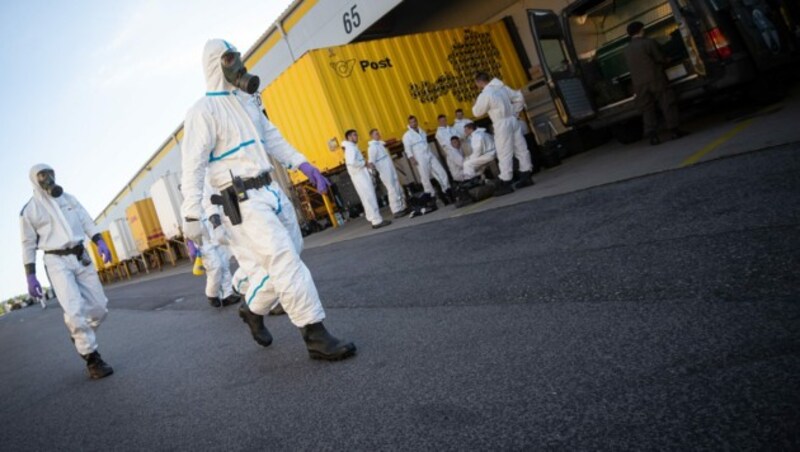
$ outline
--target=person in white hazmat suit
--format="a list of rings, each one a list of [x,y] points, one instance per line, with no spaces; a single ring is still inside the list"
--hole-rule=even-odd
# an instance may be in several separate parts
[[[107,300],[97,273],[83,244],[86,236],[91,237],[106,264],[111,261],[111,252],[90,216],[74,196],[66,193],[55,182],[55,172],[49,165],[39,164],[31,168],[29,175],[33,188],[33,196],[21,211],[20,218],[23,258],[28,286],[28,292],[31,297],[38,298],[43,296],[42,289],[36,275],[36,249],[44,251],[44,263],[58,301],[64,311],[64,320],[76,349],[86,362],[90,379],[99,379],[113,374],[113,368],[103,361],[98,350],[95,332],[107,315]]]
[[[482,176],[486,167],[496,159],[496,150],[495,141],[491,134],[488,133],[485,128],[478,128],[474,123],[470,123],[465,126],[465,131],[471,144],[472,152],[464,162],[464,174],[467,179]]]
[[[444,152],[446,157],[446,161],[452,177],[455,182],[463,182],[465,179],[463,172],[463,167],[464,155],[460,149],[456,149],[452,146],[451,141],[453,137],[463,138],[464,136],[458,132],[455,128],[447,124],[447,117],[441,113],[437,118],[438,122],[438,128],[435,136],[437,141]]]
[[[430,151],[427,140],[427,132],[419,127],[417,118],[411,114],[408,119],[408,129],[404,134],[402,139],[406,156],[417,169],[420,177],[424,192],[430,195],[431,199],[435,199],[436,192],[431,182],[431,177],[435,178],[445,193],[445,204],[449,204],[451,192],[447,174],[444,168],[437,157]]]
[[[255,340],[265,347],[271,344],[271,338],[263,324],[263,315],[280,302],[293,324],[299,328],[311,358],[333,360],[347,358],[355,353],[356,345],[335,338],[324,327],[325,312],[310,272],[301,259],[302,237],[292,203],[269,174],[273,169],[268,154],[290,169],[299,169],[320,192],[327,193],[328,183],[321,173],[287,142],[261,111],[259,98],[252,96],[258,89],[258,77],[247,72],[235,47],[220,38],[206,42],[202,60],[208,92],[188,112],[184,123],[185,137],[181,147],[184,232],[191,240],[202,241],[202,210],[203,183],[207,170],[211,187],[220,194],[212,197],[212,203],[222,206],[225,215],[224,226],[230,237],[231,250],[250,280],[240,311]]]
[[[387,191],[391,210],[393,214],[394,218],[400,218],[409,214],[411,209],[407,207],[402,186],[400,184],[394,164],[385,146],[385,142],[381,140],[381,135],[378,129],[371,129],[370,134],[371,140],[368,144],[368,161],[374,170],[378,172],[379,176]]]
[[[513,192],[515,188],[520,188],[533,185],[531,156],[521,130],[519,122],[517,117],[524,107],[524,100],[521,92],[510,88],[497,78],[491,78],[487,73],[481,72],[476,75],[475,83],[482,90],[472,108],[473,114],[477,117],[488,114],[493,123],[498,162],[500,171],[500,183],[495,192],[495,197]],[[518,181],[513,188],[511,184],[513,176],[513,158],[518,159],[520,172]]]
[[[371,223],[373,229],[381,228],[389,225],[391,221],[383,219],[380,213],[376,194],[371,175],[361,152],[357,147],[358,135],[356,131],[351,129],[345,132],[345,139],[342,144],[344,150],[346,167],[348,174],[350,177],[363,206],[366,219]]]
[[[211,203],[210,198],[214,192],[210,185],[206,182],[202,201],[205,215],[201,220],[203,225],[203,241],[200,247],[200,252],[206,276],[206,287],[205,292],[210,305],[217,308],[231,305],[241,301],[241,295],[234,293],[230,268],[230,256],[227,250],[228,240],[222,225],[220,207]],[[190,247],[190,257],[192,262],[196,256],[192,256]]]
[[[453,128],[455,128],[458,133],[458,136],[463,137],[467,136],[466,135],[464,128],[465,125],[473,122],[473,120],[464,117],[463,110],[460,108],[455,110],[455,119],[453,124]]]

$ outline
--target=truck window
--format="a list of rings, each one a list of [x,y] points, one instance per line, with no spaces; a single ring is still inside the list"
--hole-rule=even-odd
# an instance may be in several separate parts
[[[568,71],[570,70],[570,63],[568,55],[565,50],[563,42],[559,39],[545,39],[540,40],[542,51],[544,55],[545,64],[551,73],[558,73]]]

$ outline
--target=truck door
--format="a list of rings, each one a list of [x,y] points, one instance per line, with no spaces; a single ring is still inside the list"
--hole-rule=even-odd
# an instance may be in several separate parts
[[[549,88],[561,120],[565,125],[572,126],[586,121],[596,116],[596,111],[585,88],[576,59],[563,30],[559,17],[551,10],[538,10],[528,10],[529,20],[542,71]]]
[[[768,2],[764,0],[728,0],[736,24],[745,43],[758,68],[763,71],[788,62],[794,49],[790,27],[791,17],[781,13],[788,10],[787,5],[798,0]]]

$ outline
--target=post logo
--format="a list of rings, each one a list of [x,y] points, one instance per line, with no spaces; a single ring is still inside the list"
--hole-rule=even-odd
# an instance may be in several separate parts
[[[358,61],[358,65],[362,72],[367,72],[368,70],[375,71],[386,69],[394,68],[389,57],[384,58],[376,61],[369,60],[367,59]],[[352,75],[356,62],[355,58],[336,62],[329,62],[334,71],[342,78],[347,78]]]
[[[338,75],[343,78],[347,78],[351,76],[356,62],[355,58],[348,60],[329,63],[336,73]]]

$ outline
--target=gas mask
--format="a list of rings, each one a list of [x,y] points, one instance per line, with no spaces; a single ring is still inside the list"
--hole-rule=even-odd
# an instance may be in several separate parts
[[[40,187],[51,196],[55,198],[60,197],[63,193],[63,188],[55,183],[55,175],[53,170],[43,170],[37,173],[37,181]]]
[[[258,89],[260,82],[259,76],[248,73],[246,68],[241,60],[239,52],[225,52],[221,58],[221,66],[225,79],[230,83],[249,94],[254,94]]]

